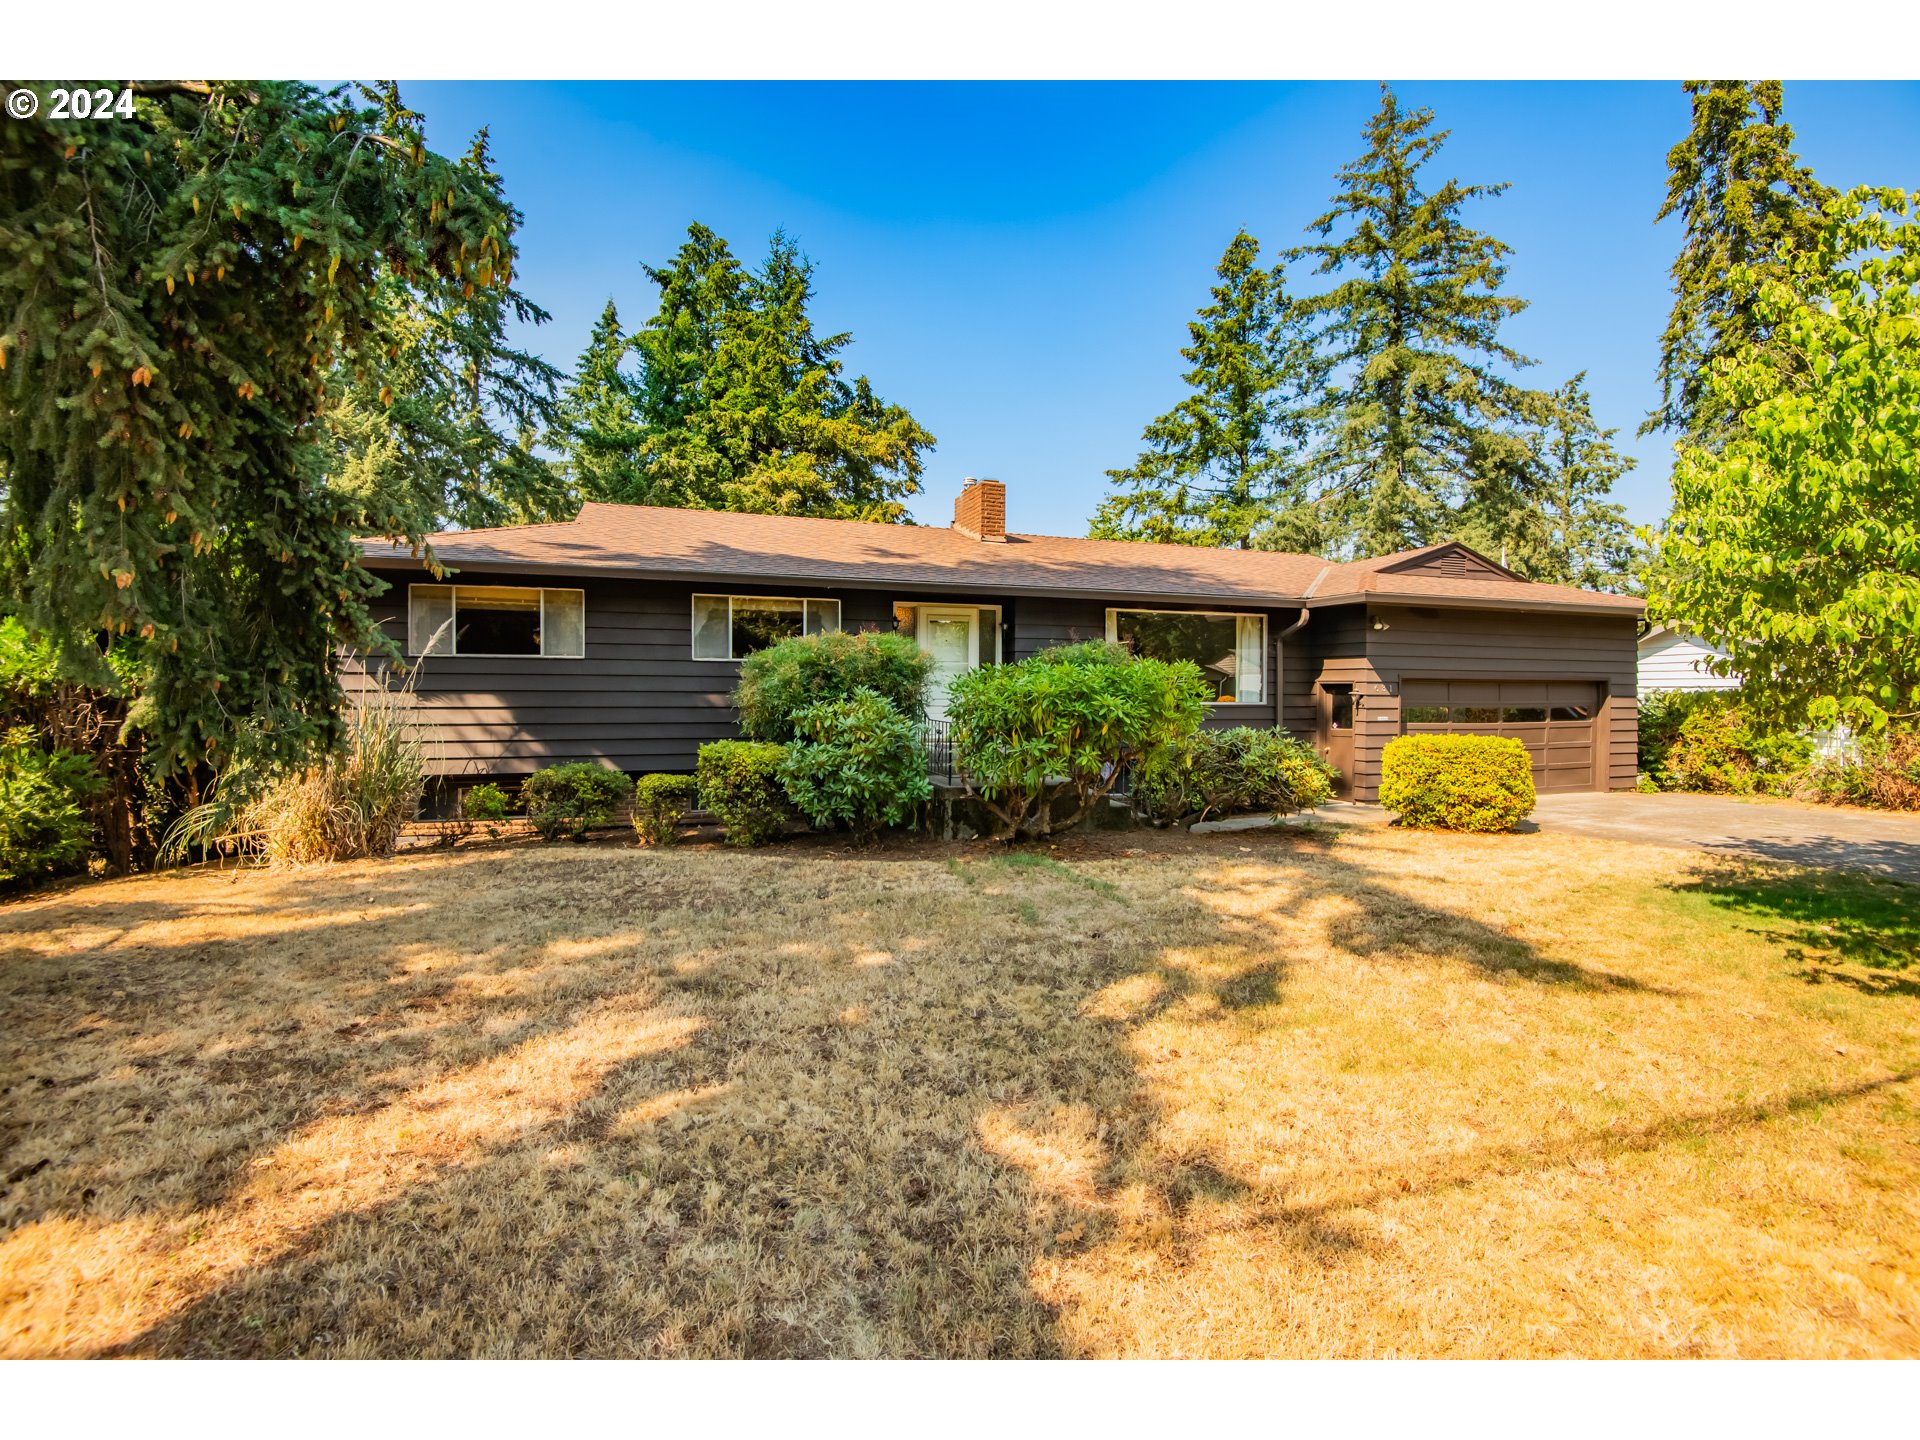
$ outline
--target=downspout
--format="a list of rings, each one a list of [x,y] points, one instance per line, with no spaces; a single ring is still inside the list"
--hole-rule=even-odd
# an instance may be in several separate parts
[[[1285,729],[1285,706],[1286,642],[1306,625],[1311,613],[1309,607],[1301,606],[1297,620],[1276,636],[1276,646],[1279,673],[1275,678],[1273,697],[1275,716],[1275,730]]]

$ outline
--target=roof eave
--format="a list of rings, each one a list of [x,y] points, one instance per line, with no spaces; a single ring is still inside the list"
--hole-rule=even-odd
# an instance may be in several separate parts
[[[999,597],[1044,598],[1067,595],[1121,603],[1176,601],[1198,604],[1225,603],[1262,608],[1295,608],[1304,602],[1298,596],[1255,589],[1149,589],[1089,586],[1066,583],[1043,585],[1009,583],[988,577],[914,578],[874,577],[870,571],[857,575],[792,570],[779,575],[757,572],[696,571],[604,564],[579,565],[504,559],[458,559],[442,555],[437,557],[451,579],[461,574],[503,574],[572,579],[634,580],[646,582],[753,586],[762,589],[783,583],[821,588],[885,592],[976,594],[987,603]],[[362,564],[370,570],[414,571],[432,575],[423,557],[363,555]]]
[[[1610,601],[1585,601],[1523,596],[1494,598],[1442,595],[1408,595],[1399,593],[1369,591],[1317,597],[1301,602],[1311,609],[1347,604],[1369,604],[1380,606],[1425,607],[1559,612],[1638,617],[1645,612],[1645,603],[1627,596]]]

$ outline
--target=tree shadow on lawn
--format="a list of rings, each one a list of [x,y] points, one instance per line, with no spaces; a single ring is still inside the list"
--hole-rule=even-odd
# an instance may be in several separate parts
[[[1832,871],[1789,869],[1774,864],[1746,862],[1715,867],[1674,888],[1680,892],[1701,895],[1715,907],[1771,923],[1754,926],[1755,932],[1787,947],[1787,956],[1803,966],[1803,977],[1811,983],[1841,983],[1873,995],[1920,996],[1920,977],[1909,974],[1920,961],[1920,887],[1877,877]]]
[[[239,880],[230,917],[247,935],[168,937],[170,918],[218,926],[223,902],[196,889],[73,894],[0,918],[8,1123],[0,1179],[23,1160],[52,1162],[0,1194],[0,1264],[24,1298],[16,1352],[130,1355],[1056,1355],[1069,1348],[1032,1280],[1035,1264],[1099,1240],[1119,1190],[1178,1229],[1189,1210],[1255,1193],[1218,1155],[1161,1147],[1161,1102],[1141,1064],[1140,1032],[1174,1005],[1236,1025],[1286,1001],[1289,916],[1322,915],[1328,943],[1358,955],[1443,954],[1515,980],[1595,991],[1644,986],[1549,957],[1477,920],[1412,901],[1333,843],[1289,835],[1260,846],[1170,841],[1159,886],[1133,891],[1069,858],[981,855],[952,864],[741,854],[531,850],[515,865],[485,854]],[[75,1313],[36,1310],[35,1294],[91,1290]],[[1304,1236],[1337,1257],[1345,1232],[1330,1220]]]

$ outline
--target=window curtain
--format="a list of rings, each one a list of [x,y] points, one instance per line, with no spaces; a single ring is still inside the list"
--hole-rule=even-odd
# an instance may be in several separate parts
[[[543,592],[544,609],[542,635],[543,654],[547,656],[584,657],[584,597],[582,592],[570,590],[547,590]]]
[[[1242,703],[1258,703],[1263,699],[1264,618],[1256,615],[1242,615],[1237,618],[1237,698]]]
[[[413,585],[409,587],[409,619],[408,652],[413,655],[450,655],[454,653],[453,614],[453,587],[440,585]]]

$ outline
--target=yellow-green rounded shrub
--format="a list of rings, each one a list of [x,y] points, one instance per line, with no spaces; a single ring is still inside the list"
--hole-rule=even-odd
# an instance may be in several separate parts
[[[1402,736],[1388,743],[1383,753],[1379,803],[1399,816],[1399,823],[1413,827],[1482,832],[1508,831],[1533,809],[1536,797],[1527,749],[1519,740],[1485,735],[1424,734]]]

